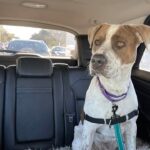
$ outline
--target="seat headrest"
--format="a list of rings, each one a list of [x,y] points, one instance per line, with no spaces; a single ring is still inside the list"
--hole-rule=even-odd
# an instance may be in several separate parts
[[[19,76],[23,76],[30,77],[34,76],[39,77],[50,77],[52,75],[53,71],[53,67],[52,63],[50,59],[40,58],[24,57],[17,59],[16,68],[17,72]]]

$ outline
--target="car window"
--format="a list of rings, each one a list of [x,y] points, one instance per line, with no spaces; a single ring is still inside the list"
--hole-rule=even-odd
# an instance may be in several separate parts
[[[150,72],[150,56],[149,58],[150,54],[150,50],[149,49],[150,49],[150,45],[149,45],[147,50],[146,48],[145,50],[140,63],[139,68],[139,69],[143,70],[148,71]]]
[[[48,56],[49,54],[48,48],[46,44],[45,43],[41,41],[31,40],[12,40],[14,41],[10,41],[8,45],[7,49],[10,50],[21,52],[28,53],[33,53],[37,54],[36,53],[41,55],[44,56]]]
[[[17,26],[4,25],[0,25],[0,49],[3,50],[9,50],[15,53],[30,53],[48,57],[53,58],[77,59],[76,50],[76,42],[75,37],[76,36],[71,33],[63,31],[57,30],[48,29],[40,28],[27,27]],[[5,55],[6,53],[1,51],[0,55]]]

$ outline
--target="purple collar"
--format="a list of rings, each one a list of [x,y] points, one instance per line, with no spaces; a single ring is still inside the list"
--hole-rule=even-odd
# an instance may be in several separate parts
[[[123,100],[125,98],[126,98],[129,88],[129,85],[128,88],[127,92],[120,95],[115,95],[111,93],[108,92],[102,84],[98,76],[97,78],[99,85],[100,88],[103,94],[109,101],[113,102],[117,102]]]

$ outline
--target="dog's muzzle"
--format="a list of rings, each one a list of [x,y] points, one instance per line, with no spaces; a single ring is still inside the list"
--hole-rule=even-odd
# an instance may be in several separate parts
[[[102,54],[96,54],[92,56],[91,61],[93,68],[96,68],[103,67],[107,62],[106,56]]]
[[[99,73],[105,76],[106,76],[106,74],[105,67],[107,63],[107,59],[105,55],[103,54],[96,54],[92,56],[91,61],[91,68],[92,72],[91,70],[92,74],[99,74]]]

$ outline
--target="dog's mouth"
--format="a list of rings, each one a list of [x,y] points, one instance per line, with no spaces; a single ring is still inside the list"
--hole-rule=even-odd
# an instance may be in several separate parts
[[[89,70],[91,75],[93,76],[97,75],[98,77],[99,75],[104,77],[107,78],[113,78],[117,76],[119,72],[119,71],[118,67],[117,67],[113,65],[111,65],[113,64],[109,62],[105,64],[100,66],[96,65],[93,65],[93,62],[92,64],[90,60]]]
[[[109,67],[106,65],[104,65],[100,67],[92,65],[91,65],[90,69],[90,73],[92,76],[97,75],[101,75],[107,78],[110,78],[111,76],[109,72]]]

